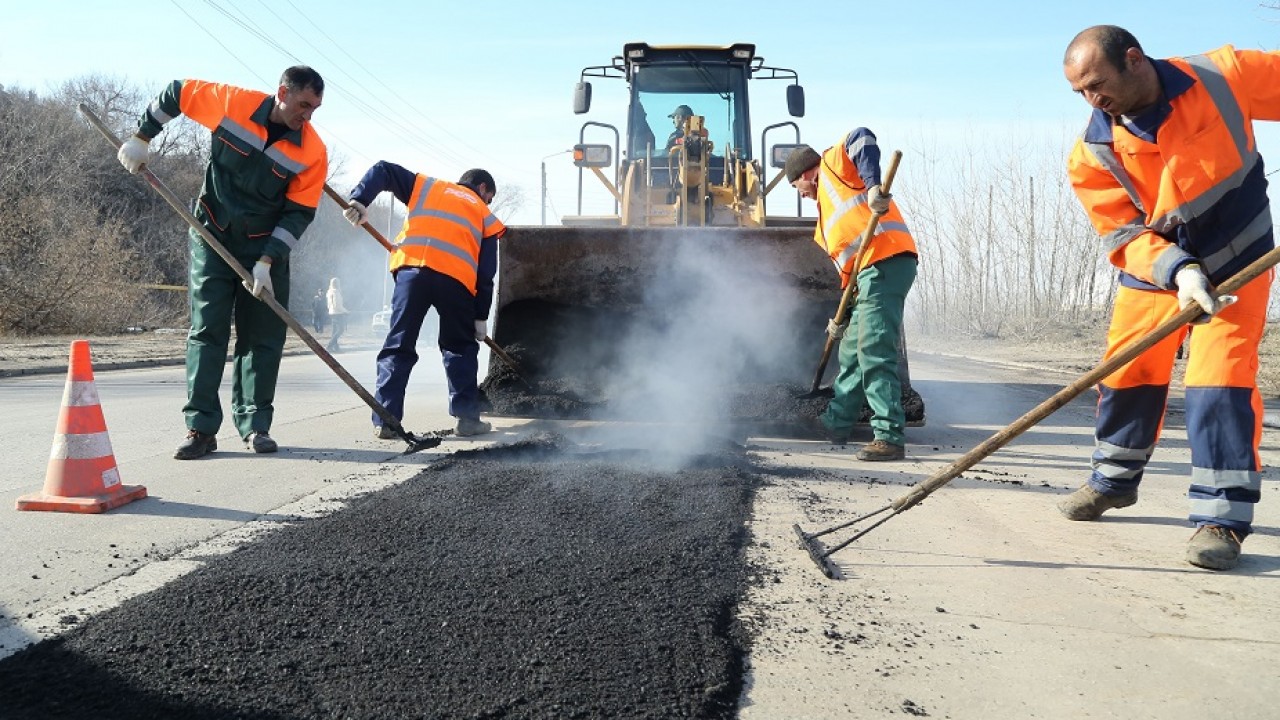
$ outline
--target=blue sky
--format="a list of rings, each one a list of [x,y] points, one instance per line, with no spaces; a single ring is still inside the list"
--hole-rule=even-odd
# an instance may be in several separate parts
[[[470,167],[487,167],[503,184],[521,186],[526,202],[509,222],[534,224],[540,220],[540,163],[547,162],[548,220],[577,212],[577,173],[566,154],[584,120],[623,123],[622,81],[596,81],[592,113],[578,117],[571,112],[572,89],[583,66],[608,64],[626,42],[721,44],[752,41],[769,65],[795,69],[806,91],[807,114],[800,122],[803,140],[821,148],[860,124],[874,129],[887,150],[921,140],[958,151],[977,141],[999,145],[1003,136],[1069,138],[1083,125],[1089,109],[1068,87],[1061,73],[1062,50],[1075,33],[1091,24],[1114,23],[1130,29],[1153,57],[1192,54],[1230,43],[1243,48],[1280,49],[1280,13],[1257,1],[1077,2],[1068,3],[935,1],[879,3],[678,2],[578,3],[556,0],[467,4],[424,1],[347,3],[295,0],[165,0],[144,4],[81,1],[73,2],[5,2],[0,41],[0,84],[44,93],[65,80],[94,73],[118,77],[157,93],[171,78],[195,77],[272,91],[281,69],[300,60],[320,70],[329,85],[315,124],[342,163],[333,184],[345,189],[375,160],[388,159],[416,171],[453,179]],[[755,128],[788,119],[779,82],[753,96]],[[604,212],[612,205],[587,173],[584,212]],[[1280,133],[1260,131],[1259,142],[1273,169],[1280,166]]]

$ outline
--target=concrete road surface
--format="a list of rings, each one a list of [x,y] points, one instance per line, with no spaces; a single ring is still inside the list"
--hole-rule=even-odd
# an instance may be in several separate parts
[[[923,502],[834,556],[846,579],[827,581],[795,542],[792,523],[816,531],[885,505],[1074,379],[1031,369],[984,365],[921,352],[913,357],[912,377],[928,403],[928,427],[909,430],[907,461],[880,465],[857,463],[853,446],[753,438],[750,447],[766,464],[796,471],[759,492],[748,554],[760,577],[737,611],[753,639],[741,717],[1196,718],[1212,714],[1269,718],[1280,695],[1280,675],[1273,667],[1280,640],[1280,484],[1268,469],[1254,534],[1238,571],[1214,574],[1184,564],[1188,450],[1180,412],[1172,412],[1137,504],[1091,524],[1061,519],[1053,503],[1085,478],[1091,443],[1091,397],[1071,404]],[[315,358],[286,358],[274,433],[286,450],[276,457],[253,456],[224,430],[216,456],[187,464],[170,459],[181,431],[181,368],[99,373],[98,388],[124,483],[146,485],[152,497],[99,516],[14,512],[14,497],[40,488],[62,391],[62,376],[0,380],[0,429],[8,472],[0,478],[0,615],[0,656],[200,565],[204,558],[251,540],[263,526],[336,508],[346,496],[404,481],[441,454],[483,442],[509,442],[529,432],[524,420],[497,419],[501,432],[482,441],[450,439],[436,450],[401,457],[402,444],[371,439],[367,408]],[[425,352],[412,387],[406,426],[416,432],[449,428],[438,359]],[[339,357],[363,381],[372,384],[372,352]],[[1280,461],[1275,435],[1268,430],[1263,443],[1264,463]]]

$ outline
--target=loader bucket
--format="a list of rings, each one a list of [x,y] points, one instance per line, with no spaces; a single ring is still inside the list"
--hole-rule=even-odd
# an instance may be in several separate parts
[[[752,434],[771,433],[788,437],[814,437],[816,417],[826,406],[826,398],[800,399],[820,357],[825,339],[825,324],[841,298],[837,275],[812,238],[812,227],[751,229],[513,226],[499,244],[499,269],[494,318],[494,339],[518,365],[529,384],[521,381],[509,363],[492,354],[484,388],[493,414],[519,417],[709,423],[742,426]]]

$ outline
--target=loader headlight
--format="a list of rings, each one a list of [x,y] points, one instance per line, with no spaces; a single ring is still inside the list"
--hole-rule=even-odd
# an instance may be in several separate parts
[[[771,154],[770,163],[773,168],[783,168],[789,155],[797,148],[803,146],[800,144],[778,144],[771,147]]]
[[[578,167],[609,167],[612,163],[611,155],[612,147],[605,144],[576,144],[573,149],[574,165]]]

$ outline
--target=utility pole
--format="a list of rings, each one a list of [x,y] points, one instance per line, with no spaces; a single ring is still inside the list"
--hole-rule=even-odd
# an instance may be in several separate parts
[[[541,223],[544,227],[547,223],[546,218],[547,190],[546,173],[546,160],[559,155],[572,152],[572,148],[566,150],[551,154],[542,158],[541,165]]]

